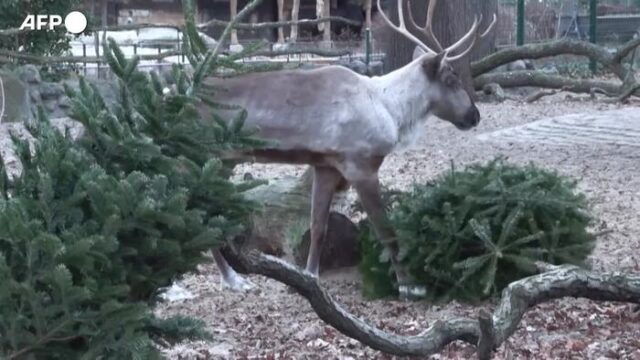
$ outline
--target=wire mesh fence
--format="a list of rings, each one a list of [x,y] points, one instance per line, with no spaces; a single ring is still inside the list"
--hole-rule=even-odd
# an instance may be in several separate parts
[[[591,23],[590,18],[590,2],[582,0],[524,0],[524,43],[534,43],[563,38],[570,38],[588,40]],[[630,40],[635,36],[640,36],[640,0],[596,0],[596,43],[614,46]],[[499,15],[500,21],[498,30],[497,47],[515,46],[517,42],[518,12],[517,12],[519,0],[499,0]]]

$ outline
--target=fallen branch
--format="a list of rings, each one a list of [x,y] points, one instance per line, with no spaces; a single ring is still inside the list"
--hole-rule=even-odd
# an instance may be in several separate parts
[[[530,59],[541,59],[547,57],[562,55],[572,55],[585,56],[602,64],[608,68],[621,79],[624,80],[627,74],[626,70],[619,61],[615,61],[615,56],[607,51],[604,47],[587,42],[567,39],[565,39],[536,44],[529,44],[521,46],[504,49],[471,63],[471,74],[475,77],[488,72],[498,67],[512,62],[517,60]]]
[[[602,64],[611,71],[619,78],[624,81],[629,74],[628,69],[622,64],[622,60],[634,49],[640,45],[639,39],[635,39],[626,43],[613,54],[609,52],[606,48],[588,42],[565,39],[537,44],[530,44],[517,47],[508,48],[497,52],[471,63],[471,68],[472,76],[476,77],[486,73],[498,67],[518,60],[529,59],[537,59],[562,55],[570,55],[585,56]]]
[[[563,91],[565,91],[569,89],[566,87],[564,87],[558,90],[542,90],[526,98],[525,101],[527,103],[533,103],[543,98],[543,97],[555,95]]]
[[[610,94],[620,94],[622,90],[622,85],[607,81],[583,79],[576,79],[553,75],[549,75],[541,72],[533,71],[513,71],[515,72],[493,73],[487,73],[474,78],[474,87],[478,90],[482,89],[485,85],[493,83],[499,84],[502,88],[525,87],[537,87],[555,89],[563,89],[577,93],[590,93],[593,88],[598,88],[603,90]]]
[[[616,98],[614,102],[624,103],[625,102],[632,96],[638,92],[640,92],[640,84],[637,83],[632,86],[629,87],[625,90]]]
[[[384,331],[370,325],[351,314],[334,301],[327,291],[320,286],[317,280],[311,274],[275,257],[264,255],[254,251],[247,255],[231,250],[227,255],[240,267],[239,271],[261,275],[274,279],[291,287],[306,299],[320,318],[347,336],[353,338],[374,349],[399,356],[428,356],[439,352],[448,344],[458,339],[474,345],[479,345],[480,350],[479,354],[485,358],[493,349],[497,348],[511,335],[515,332],[525,312],[530,308],[542,302],[564,297],[582,297],[594,300],[640,303],[640,275],[626,275],[619,273],[608,273],[598,274],[573,266],[550,266],[542,264],[539,266],[544,273],[516,281],[503,290],[502,297],[492,316],[480,315],[481,320],[468,318],[457,318],[437,321],[419,335],[413,336],[402,336]]]
[[[640,46],[640,37],[639,37],[629,41],[621,46],[614,55],[613,57],[613,61],[618,62],[623,62],[621,61],[636,49],[636,48]]]

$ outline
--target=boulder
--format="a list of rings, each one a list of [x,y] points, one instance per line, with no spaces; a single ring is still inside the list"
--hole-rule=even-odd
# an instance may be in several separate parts
[[[358,264],[360,260],[358,237],[358,228],[348,217],[336,212],[331,212],[329,218],[326,234],[320,259],[320,271],[354,266]],[[310,232],[308,229],[298,246],[293,251],[295,262],[301,267],[305,267],[308,255],[310,243]]]
[[[308,253],[311,197],[313,171],[309,169],[301,176],[288,176],[272,180],[267,184],[259,186],[246,192],[245,197],[256,202],[262,206],[261,210],[253,214],[250,220],[250,228],[243,234],[233,239],[234,246],[241,248],[243,252],[257,250],[273,256],[284,257],[304,267]],[[333,211],[329,217],[328,230],[321,260],[321,269],[324,270],[356,265],[359,261],[358,240],[358,229],[347,217]],[[243,271],[230,257],[226,256],[231,266],[238,271]],[[336,205],[344,205],[345,197],[336,196]],[[252,174],[245,173],[243,177],[245,181],[254,179]],[[226,254],[228,250],[223,248],[221,253]]]
[[[24,82],[28,84],[38,84],[41,82],[41,78],[40,73],[38,69],[35,65],[28,64],[17,68],[16,72],[19,78]]]
[[[31,104],[29,92],[27,86],[20,80],[20,76],[9,71],[0,70],[0,78],[2,78],[3,91],[4,93],[4,101],[5,109],[0,122],[20,122],[33,119],[33,115],[31,111]]]
[[[368,71],[370,76],[380,76],[384,75],[384,63],[381,61],[374,61],[370,62]]]
[[[360,74],[365,75],[367,74],[367,66],[363,61],[359,60],[353,60],[351,61],[344,61],[339,63],[339,65],[346,67]]]
[[[45,82],[40,85],[39,89],[40,95],[43,100],[56,100],[65,94],[64,88],[62,84],[58,83],[49,82]]]

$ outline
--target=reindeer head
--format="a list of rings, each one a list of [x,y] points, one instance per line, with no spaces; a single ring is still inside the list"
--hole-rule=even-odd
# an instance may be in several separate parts
[[[493,28],[497,19],[494,13],[493,21],[483,33],[479,34],[479,26],[482,20],[482,16],[476,17],[470,30],[464,36],[451,46],[444,49],[432,31],[432,21],[437,0],[433,0],[429,2],[425,26],[421,27],[416,24],[413,15],[409,11],[409,20],[414,28],[423,34],[428,42],[432,43],[433,49],[415,36],[405,27],[404,4],[403,0],[397,0],[398,8],[399,26],[395,25],[385,14],[380,5],[380,0],[376,2],[380,13],[387,24],[417,45],[413,59],[421,64],[428,89],[419,89],[425,93],[425,101],[430,101],[430,112],[442,119],[450,122],[460,129],[467,130],[472,128],[480,123],[480,114],[473,100],[464,87],[452,65],[469,54],[480,39],[484,38]]]

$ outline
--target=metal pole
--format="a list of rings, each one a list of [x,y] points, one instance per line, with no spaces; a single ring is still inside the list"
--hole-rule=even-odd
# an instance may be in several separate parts
[[[597,41],[597,0],[590,0],[590,42],[595,44]],[[590,65],[591,72],[595,72],[597,69],[597,64],[595,60],[591,60]]]
[[[366,54],[365,61],[367,68],[369,68],[371,55],[371,29],[367,28],[365,32],[365,50]]]
[[[518,0],[517,5],[517,46],[521,46],[524,45],[525,39],[525,0]]]

